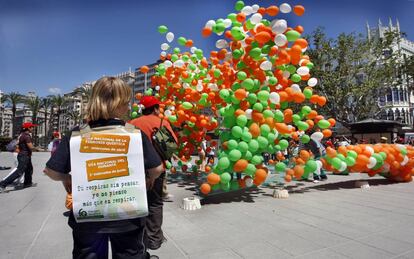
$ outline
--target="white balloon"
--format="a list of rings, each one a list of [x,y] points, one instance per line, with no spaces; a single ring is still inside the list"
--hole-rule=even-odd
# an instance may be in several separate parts
[[[248,179],[247,177],[245,181],[246,187],[250,187],[253,186],[253,179],[249,177]]]
[[[291,12],[292,9],[290,5],[286,3],[282,3],[284,4],[281,4],[279,8],[282,14],[283,13],[287,13]]]
[[[254,24],[260,23],[262,19],[262,15],[260,13],[256,13],[252,15],[250,19],[251,23]]]
[[[346,170],[347,169],[347,165],[343,160],[341,163],[341,167],[338,169],[340,173],[341,172],[342,172]]]
[[[155,85],[155,90],[158,91],[160,90],[160,86],[158,84],[156,87]]]
[[[242,8],[241,12],[245,14],[245,15],[249,15],[253,13],[254,12],[252,7],[250,6],[246,6]]]
[[[263,62],[260,64],[260,69],[265,70],[263,71],[267,71],[272,69],[272,63],[269,61],[267,60]]]
[[[163,57],[164,57],[168,54],[164,51],[163,51],[159,54]]]
[[[164,66],[167,68],[172,66],[173,65],[171,61],[170,60],[166,60],[164,63]]]
[[[277,20],[272,27],[272,31],[279,34],[285,32],[287,28],[287,24],[286,20],[282,19],[278,20]]]
[[[316,78],[310,78],[307,83],[308,85],[308,86],[312,87],[317,85],[317,81],[318,82]]]
[[[161,49],[165,51],[169,49],[170,46],[168,45],[170,44],[164,43],[162,44],[161,45]]]
[[[218,90],[218,86],[216,84],[212,83],[210,83],[209,85],[208,83],[208,88],[209,88],[214,91],[217,91]]]
[[[302,66],[298,68],[296,72],[298,74],[302,76],[309,74],[309,68],[306,66]]]
[[[221,48],[226,48],[228,47],[228,43],[227,41],[223,39],[220,39],[216,41],[216,48],[223,49]]]
[[[184,61],[182,60],[178,60],[174,62],[174,66],[177,67],[183,67],[184,65]]]
[[[259,10],[260,6],[256,4],[252,5],[252,8],[254,12],[257,12]]]
[[[164,113],[165,116],[168,117],[172,115],[172,112],[169,110],[165,110]]]
[[[271,103],[278,104],[280,103],[280,97],[278,93],[276,92],[271,92],[269,96],[269,99]]]
[[[310,137],[310,138],[319,142],[323,139],[323,133],[321,132],[314,132]]]
[[[192,168],[192,164],[191,163],[187,163],[187,167],[190,168]]]
[[[277,34],[274,39],[275,44],[280,47],[280,46],[284,46],[287,42],[287,37],[283,34]]]
[[[167,109],[171,109],[169,110],[173,111],[175,110],[175,106],[171,106]]]
[[[197,86],[196,85],[196,90],[200,92],[203,91],[203,85],[201,80],[199,80]]]
[[[198,49],[197,48],[193,46],[193,47],[190,48],[190,52],[192,53],[196,53],[194,52]]]
[[[301,92],[301,89],[299,85],[297,84],[292,84],[291,87],[294,92]]]
[[[377,161],[374,157],[370,157],[369,159],[369,163],[367,164],[367,168],[370,169],[374,167],[375,167],[376,163],[377,165]]]
[[[172,42],[174,39],[174,33],[170,32],[169,31],[166,35],[166,38],[168,42]]]
[[[225,19],[223,22],[223,23],[225,27],[225,28],[229,28],[232,24],[232,21],[229,19]]]
[[[207,21],[207,22],[205,26],[207,28],[212,29],[213,27],[216,23],[214,20],[211,20]]]
[[[408,162],[409,161],[408,156],[405,155],[403,161],[401,162],[401,166],[405,166]]]
[[[232,53],[231,52],[227,52],[225,55],[224,61],[227,61],[232,59],[233,57]]]
[[[183,88],[185,89],[190,88],[190,85],[189,84],[185,82],[184,84],[183,82]]]
[[[246,115],[247,119],[251,119],[252,117],[252,109],[247,109],[245,112],[245,117]]]
[[[383,166],[383,171],[381,172],[385,172],[383,173],[388,172],[389,172],[390,168],[390,165],[389,164],[385,162]]]
[[[365,147],[365,148],[370,154],[371,156],[374,152],[374,149],[372,147],[368,146]]]
[[[282,74],[284,78],[289,78],[290,76],[290,72],[288,71],[283,71],[283,73]]]

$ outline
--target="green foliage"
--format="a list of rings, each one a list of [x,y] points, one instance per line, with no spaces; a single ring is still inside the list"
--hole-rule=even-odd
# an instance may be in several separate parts
[[[310,44],[309,48],[307,52],[315,66],[312,70],[313,76],[319,79],[319,83],[315,88],[321,92],[327,97],[328,101],[323,111],[324,113],[334,117],[345,124],[371,117],[379,110],[378,101],[379,96],[384,95],[386,89],[396,83],[394,76],[396,70],[399,53],[392,51],[392,44],[399,40],[399,35],[394,32],[387,33],[383,39],[369,39],[361,34],[358,35],[354,33],[348,34],[342,33],[336,39],[327,38],[323,28],[318,28],[307,37]]]

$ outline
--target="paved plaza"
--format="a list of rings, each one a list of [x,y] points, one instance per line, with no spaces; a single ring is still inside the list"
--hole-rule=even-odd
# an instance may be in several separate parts
[[[194,211],[186,211],[180,208],[182,198],[194,195],[195,186],[190,178],[177,182],[173,180],[169,186],[169,192],[175,196],[164,206],[164,231],[168,240],[160,250],[152,252],[162,258],[376,258],[414,258],[414,183],[406,183],[394,184],[381,177],[368,178],[357,174],[347,176],[330,176],[328,181],[316,184],[309,182],[292,183],[288,186],[291,196],[287,199],[276,199],[272,197],[273,187],[264,187],[215,196],[203,200],[202,209]],[[42,172],[50,153],[35,153],[33,157],[35,187],[15,191],[9,187],[9,192],[0,194],[0,258],[71,258],[72,240],[70,227],[66,225],[67,215],[64,205],[65,195],[61,184],[48,179]],[[0,165],[5,166],[13,166],[12,153],[1,152],[0,157]],[[355,187],[355,181],[367,178],[371,186],[368,191]],[[0,171],[0,177],[4,177],[9,171]]]

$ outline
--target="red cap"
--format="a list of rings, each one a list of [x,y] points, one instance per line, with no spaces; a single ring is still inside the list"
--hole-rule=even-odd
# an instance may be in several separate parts
[[[59,137],[60,133],[56,131],[54,132],[53,133],[54,138],[55,137]]]
[[[30,122],[25,122],[27,123],[23,123],[22,128],[25,129],[37,126],[39,125],[35,124],[34,124]]]
[[[161,102],[153,96],[143,96],[140,101],[140,104],[144,106],[145,108],[146,109],[158,104],[162,103]]]

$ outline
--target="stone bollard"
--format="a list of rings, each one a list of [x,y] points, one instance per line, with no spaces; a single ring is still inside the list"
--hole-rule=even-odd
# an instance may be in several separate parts
[[[200,200],[199,198],[192,196],[193,197],[188,197],[184,198],[182,204],[182,208],[185,210],[194,210],[201,209],[201,205]]]

